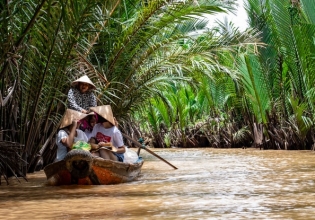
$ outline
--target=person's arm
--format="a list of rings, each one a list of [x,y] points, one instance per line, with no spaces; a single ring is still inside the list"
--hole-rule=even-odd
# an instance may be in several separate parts
[[[90,94],[90,107],[94,107],[97,106],[97,100],[95,95],[92,91]]]
[[[91,149],[93,150],[97,150],[99,148],[99,144],[98,146],[97,141],[95,137],[98,129],[98,124],[96,124],[93,128],[92,133],[91,131],[89,142],[87,142],[91,145]],[[96,140],[93,140],[94,139]]]
[[[74,88],[70,88],[69,92],[68,93],[67,100],[68,98],[68,105],[70,109],[73,109],[77,111],[82,112],[82,110],[86,110],[84,109],[77,104],[75,100],[75,94],[74,90],[75,90]]]
[[[93,150],[97,150],[99,147],[99,145],[95,143],[89,143],[91,146],[92,151]]]
[[[117,153],[122,154],[126,152],[125,146],[121,146],[120,148],[119,146],[116,152]]]
[[[67,138],[63,138],[61,141],[68,149],[69,147],[71,151],[72,148],[75,134],[76,131],[77,121],[73,121],[71,129],[69,134]]]

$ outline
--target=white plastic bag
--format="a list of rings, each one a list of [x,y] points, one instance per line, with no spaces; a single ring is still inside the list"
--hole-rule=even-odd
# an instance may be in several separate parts
[[[138,156],[136,152],[130,149],[126,146],[125,145],[124,161],[126,163],[134,163],[138,160]]]

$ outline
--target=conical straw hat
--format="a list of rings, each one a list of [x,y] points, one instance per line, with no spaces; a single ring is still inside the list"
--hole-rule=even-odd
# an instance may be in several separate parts
[[[86,114],[79,112],[75,110],[69,109],[67,109],[62,119],[60,127],[59,127],[60,129],[68,126],[72,124],[73,120],[80,120],[88,116],[88,114]]]
[[[85,75],[76,80],[71,83],[71,87],[72,85],[73,87],[77,85],[79,82],[88,83],[90,86],[91,84],[92,89],[96,89],[96,87],[93,83],[89,78],[87,75]]]
[[[90,107],[90,110],[96,113],[100,116],[107,120],[108,121],[113,125],[115,125],[115,122],[112,110],[110,105],[104,105],[102,106]]]

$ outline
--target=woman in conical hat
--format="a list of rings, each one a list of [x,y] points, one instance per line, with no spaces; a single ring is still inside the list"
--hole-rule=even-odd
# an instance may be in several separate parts
[[[86,74],[71,83],[72,89],[71,87],[68,93],[68,108],[84,113],[88,113],[89,112],[89,108],[92,107],[97,106],[97,102],[96,97],[93,92],[96,88],[96,87]]]
[[[55,161],[55,162],[64,159],[68,151],[72,150],[73,143],[77,143],[75,142],[80,141],[88,142],[88,138],[84,132],[78,129],[81,120],[88,116],[87,114],[81,113],[77,111],[69,109],[67,109],[61,121],[60,129],[57,134],[56,140],[56,144],[58,148],[57,151],[57,155]]]
[[[90,137],[94,137],[97,141],[97,146],[92,146],[95,150],[100,149],[93,155],[100,156],[105,159],[111,159],[111,160],[123,162],[124,158],[125,148],[121,132],[119,130],[115,125],[116,124],[115,119],[113,115],[112,110],[110,105],[102,105],[104,106],[91,107],[90,109],[98,115],[98,123],[94,126]],[[103,147],[111,147],[111,151]]]

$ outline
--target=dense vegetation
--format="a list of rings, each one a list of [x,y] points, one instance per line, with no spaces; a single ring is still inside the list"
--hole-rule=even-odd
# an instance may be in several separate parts
[[[219,23],[214,27],[209,28],[208,23],[214,20],[202,19],[206,15],[220,13],[235,9],[235,1],[201,0],[174,1],[170,0],[39,0],[0,1],[0,48],[0,100],[0,176],[10,174],[23,176],[28,172],[33,172],[40,160],[45,165],[53,160],[55,148],[54,137],[66,106],[66,96],[70,83],[84,72],[97,84],[98,105],[111,104],[123,131],[136,138],[143,136],[152,138],[151,144],[156,147],[184,147],[199,146],[222,147],[260,147],[266,149],[312,149],[315,138],[313,129],[314,117],[314,90],[313,57],[314,45],[315,3],[311,0],[245,0],[251,28],[241,32],[231,23]]]
[[[259,147],[265,149],[314,149],[314,84],[313,65],[314,53],[314,13],[315,5],[314,1],[249,0],[245,1],[249,19],[250,26],[259,32],[251,32],[251,36],[258,34],[260,41],[255,44],[253,39],[243,33],[239,33],[235,28],[225,24],[220,24],[218,30],[212,30],[198,38],[200,47],[205,41],[208,46],[207,52],[217,51],[211,57],[219,61],[221,68],[203,68],[195,69],[191,75],[193,83],[170,84],[168,90],[163,90],[161,96],[152,98],[144,111],[149,115],[141,124],[147,124],[153,138],[153,146],[179,146],[183,147],[200,146],[225,147]],[[231,50],[223,51],[222,48],[218,49],[221,42]],[[248,41],[252,45],[244,48]]]

